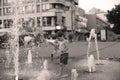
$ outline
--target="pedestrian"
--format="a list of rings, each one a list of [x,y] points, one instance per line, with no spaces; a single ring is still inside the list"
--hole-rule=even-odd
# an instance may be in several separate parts
[[[5,62],[5,67],[8,68],[10,67],[10,64],[12,60],[12,56],[11,56],[9,48],[7,47],[6,51],[5,52],[6,61]]]
[[[73,40],[73,35],[71,34],[68,35],[69,41],[71,44]]]

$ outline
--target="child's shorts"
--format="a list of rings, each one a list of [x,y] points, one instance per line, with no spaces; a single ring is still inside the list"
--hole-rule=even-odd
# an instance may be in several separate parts
[[[60,63],[64,64],[64,65],[68,64],[68,55],[69,57],[68,53],[62,53],[60,56]]]

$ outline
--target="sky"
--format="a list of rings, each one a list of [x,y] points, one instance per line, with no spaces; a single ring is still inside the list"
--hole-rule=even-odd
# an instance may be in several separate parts
[[[94,7],[94,8],[98,8],[104,11],[111,10],[113,8],[114,8],[115,3],[116,4],[119,4],[120,2],[120,0],[79,0],[79,7],[83,8],[86,12],[87,12]]]

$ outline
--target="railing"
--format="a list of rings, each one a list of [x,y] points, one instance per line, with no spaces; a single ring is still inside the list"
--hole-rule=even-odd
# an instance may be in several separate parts
[[[13,15],[14,15],[13,11],[12,13],[4,13],[2,14],[6,16]]]
[[[34,0],[26,0],[22,1],[23,4],[34,3],[36,1]]]
[[[60,3],[64,4],[65,2],[65,0],[42,0],[43,4],[44,2],[51,3]],[[37,0],[35,1],[39,3],[40,1],[41,0]]]
[[[3,3],[4,6],[10,6],[14,5],[14,2],[10,2],[12,3]]]

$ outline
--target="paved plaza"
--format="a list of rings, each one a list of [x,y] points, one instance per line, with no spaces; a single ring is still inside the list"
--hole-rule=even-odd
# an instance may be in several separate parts
[[[33,57],[33,63],[30,65],[26,63],[27,61],[27,55],[24,48],[21,47],[20,52],[20,56],[19,63],[20,61],[19,70],[20,70],[19,75],[20,80],[40,80],[39,78],[39,74],[42,68],[42,61],[41,61],[44,56],[48,61],[48,64],[49,68],[47,69],[51,72],[52,78],[52,80],[70,80],[71,74],[71,69],[76,68],[78,73],[78,79],[76,80],[120,80],[119,73],[120,75],[120,68],[119,70],[120,64],[120,62],[116,61],[106,60],[107,58],[116,57],[120,57],[120,51],[119,46],[120,48],[120,43],[118,42],[98,42],[100,54],[101,64],[96,66],[97,71],[93,73],[88,73],[87,64],[86,54],[87,50],[87,43],[85,42],[72,42],[74,43],[70,43],[69,46],[70,47],[69,51],[68,51],[71,58],[70,58],[67,66],[63,73],[68,74],[68,76],[64,77],[62,77],[58,76],[60,67],[59,64],[56,63],[56,61],[52,62],[49,58],[50,54],[52,53],[53,47],[51,45],[45,44],[40,47],[35,47],[32,49]],[[0,68],[1,66],[0,73],[0,79],[3,80],[14,80],[14,75],[13,64],[10,65],[10,68],[6,68],[4,67],[4,63],[0,63]],[[95,53],[94,45],[92,45],[91,52],[94,53]],[[4,50],[1,50],[1,57],[4,56]]]
[[[119,47],[120,49],[120,43],[118,42],[98,42],[99,51],[101,59],[102,58],[107,58],[116,57],[120,57],[120,52],[119,54],[120,50]],[[68,53],[69,51],[69,56],[72,57],[77,57],[81,58],[86,56],[87,52],[87,46],[88,48],[87,42],[72,42],[74,43],[70,43],[69,45],[69,49]],[[49,57],[53,50],[53,47],[51,45],[45,44],[46,45],[42,45],[42,47],[36,47],[32,50],[34,54],[33,55],[37,57],[39,56],[40,57]],[[96,56],[95,46],[94,45],[94,41],[92,45],[91,44],[91,48],[90,52],[95,54]],[[22,54],[24,54],[24,49],[26,48],[22,48],[21,53],[20,55],[23,56]]]

